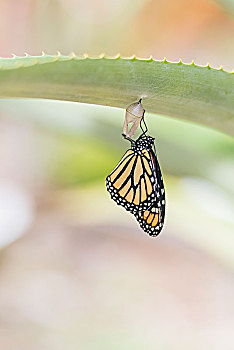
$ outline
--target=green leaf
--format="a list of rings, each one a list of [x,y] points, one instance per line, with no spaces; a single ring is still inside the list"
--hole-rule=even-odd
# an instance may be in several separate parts
[[[207,66],[201,67],[194,64],[172,63],[165,61],[156,61],[151,58],[147,60],[132,58],[126,59],[118,57],[114,58],[100,58],[78,57],[74,55],[64,56],[60,55],[52,56],[44,55],[37,57],[33,56],[17,57],[6,59],[0,59],[0,97],[40,98],[73,101],[124,108],[139,98],[143,96],[143,105],[146,111],[176,118],[182,119],[209,126],[233,135],[234,131],[234,73],[225,72],[222,68],[217,70]]]

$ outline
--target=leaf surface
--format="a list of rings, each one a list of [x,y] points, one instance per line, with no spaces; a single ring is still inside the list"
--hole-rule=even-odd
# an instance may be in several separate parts
[[[0,58],[0,97],[38,98],[73,101],[124,108],[139,98],[143,96],[143,107],[149,112],[186,120],[205,125],[233,135],[234,131],[234,74],[213,68],[197,66],[193,63],[189,65],[181,63],[174,63],[150,59],[122,58],[98,58],[80,57],[73,55],[65,56],[59,55],[51,56],[43,54],[42,56],[31,56],[7,58]]]

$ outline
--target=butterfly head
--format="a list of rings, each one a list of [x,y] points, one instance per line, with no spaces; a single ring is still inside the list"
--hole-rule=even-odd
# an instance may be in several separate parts
[[[132,142],[132,149],[138,151],[142,151],[140,150],[145,149],[150,150],[152,147],[154,143],[154,138],[150,136],[146,136],[142,137],[139,137],[136,141]]]

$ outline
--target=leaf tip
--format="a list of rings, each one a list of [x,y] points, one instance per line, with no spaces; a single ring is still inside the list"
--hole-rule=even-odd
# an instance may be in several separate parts
[[[76,57],[75,53],[73,52],[72,52],[68,55],[70,59],[72,59]]]
[[[136,60],[136,56],[134,55],[130,57],[131,62],[132,61],[135,61]]]
[[[145,61],[150,62],[152,62],[154,60],[152,55]]]
[[[98,57],[101,59],[105,58],[105,53],[101,53],[101,55],[100,53]]]
[[[210,70],[211,68],[209,62],[208,62],[206,66],[206,68]]]
[[[167,58],[166,60],[166,56],[165,58],[164,56],[163,63],[168,63]]]
[[[120,53],[117,53],[114,58],[115,59],[117,60],[121,58],[121,57]]]

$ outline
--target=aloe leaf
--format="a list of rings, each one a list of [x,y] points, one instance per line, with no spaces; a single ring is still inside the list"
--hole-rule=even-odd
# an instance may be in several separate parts
[[[73,54],[66,56],[59,55],[51,56],[43,54],[42,56],[13,57],[8,59],[0,58],[0,97],[38,98],[73,101],[124,108],[130,103],[143,96],[143,106],[149,112],[186,120],[205,125],[233,135],[234,131],[234,73],[225,72],[222,68],[214,69],[208,66],[202,67],[194,64],[172,63],[165,60],[161,61],[132,58],[101,58],[78,57]]]

